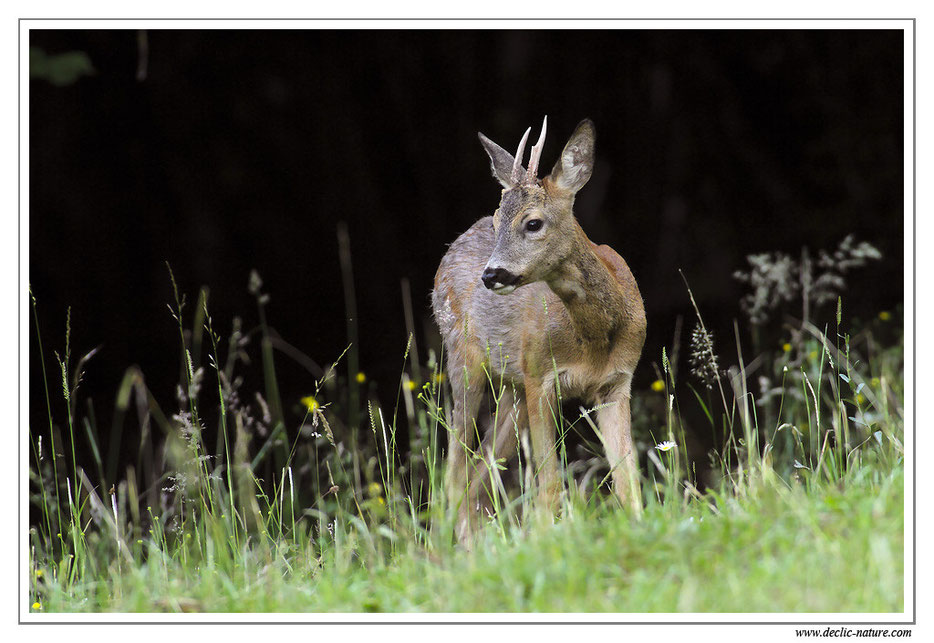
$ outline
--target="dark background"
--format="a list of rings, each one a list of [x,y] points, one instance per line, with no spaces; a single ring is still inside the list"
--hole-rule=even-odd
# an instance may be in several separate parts
[[[149,31],[145,79],[137,80],[139,33],[132,31],[30,31],[30,43],[50,54],[85,51],[96,73],[61,87],[34,77],[29,104],[30,240],[29,282],[36,297],[53,398],[59,398],[53,351],[64,348],[65,310],[71,306],[73,360],[97,345],[102,349],[87,365],[82,390],[106,416],[126,367],[137,364],[162,408],[173,408],[179,365],[177,328],[165,305],[174,300],[164,260],[170,261],[181,289],[191,299],[207,284],[216,331],[227,337],[235,314],[249,331],[257,325],[256,305],[246,288],[251,268],[258,271],[271,298],[266,312],[275,331],[321,365],[336,359],[348,342],[335,226],[346,221],[351,240],[359,314],[360,365],[369,377],[370,394],[393,401],[406,342],[400,279],[410,279],[421,352],[438,342],[428,306],[432,277],[448,243],[496,206],[500,191],[476,135],[478,129],[511,151],[528,125],[535,139],[543,114],[550,119],[541,172],[550,168],[575,125],[586,116],[597,124],[597,158],[593,179],[579,196],[575,212],[592,240],[612,245],[628,262],[645,298],[650,330],[635,389],[646,388],[679,316],[691,313],[679,268],[687,275],[707,320],[720,337],[731,338],[742,289],[731,276],[753,252],[831,249],[849,232],[878,246],[885,258],[860,275],[858,290],[845,298],[848,317],[868,317],[901,303],[903,279],[903,39],[901,31]],[[313,376],[288,358],[277,357],[286,407],[313,389]],[[48,425],[34,336],[30,350],[31,425]],[[64,404],[52,401],[57,423],[62,421]]]

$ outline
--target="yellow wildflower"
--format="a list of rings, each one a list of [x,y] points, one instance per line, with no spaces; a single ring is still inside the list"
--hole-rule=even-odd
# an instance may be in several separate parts
[[[301,398],[300,402],[311,412],[317,411],[320,407],[319,402],[311,395]]]
[[[410,391],[414,391],[417,387],[417,383],[415,381],[411,380],[407,380],[405,383],[405,387]]]
[[[656,392],[661,392],[665,390],[665,385],[664,380],[658,379],[651,383],[651,389]]]
[[[860,405],[864,404],[865,398],[862,393],[858,393],[856,397],[856,402]]]
[[[435,383],[439,383],[443,382],[445,377],[443,373],[435,373],[432,378]]]
[[[356,374],[356,381],[361,384],[366,382],[366,377],[365,373],[361,371]]]
[[[871,380],[870,385],[874,388],[878,388],[880,385],[880,379],[877,377],[873,377]]]
[[[378,482],[371,482],[367,488],[369,495],[373,496],[377,496],[381,493],[382,487]]]
[[[783,352],[790,352],[792,348],[792,345],[787,342],[782,345],[782,348]]]
[[[32,609],[36,610],[40,610],[42,606],[41,607],[41,603],[37,601],[32,604]]]
[[[888,311],[883,311],[879,312],[878,316],[881,321],[889,321],[891,318],[891,313]]]

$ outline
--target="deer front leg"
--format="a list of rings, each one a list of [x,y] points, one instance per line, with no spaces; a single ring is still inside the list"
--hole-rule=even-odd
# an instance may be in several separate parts
[[[597,419],[599,431],[611,469],[613,488],[623,507],[631,508],[637,515],[641,513],[642,505],[637,458],[631,434],[631,423],[629,385],[627,381],[625,386],[618,387],[603,399],[604,406],[597,411]]]
[[[559,411],[556,409],[557,399],[550,387],[545,387],[540,379],[526,377],[525,382],[526,400],[532,451],[532,460],[534,476],[537,482],[537,496],[539,507],[552,513],[557,510],[560,491],[558,475],[558,465],[555,444],[555,426],[553,416]]]
[[[457,510],[457,521],[455,527],[455,532],[458,542],[464,544],[468,542],[471,534],[477,525],[475,509],[472,505],[469,492],[470,486],[468,478],[468,461],[472,459],[477,429],[477,417],[484,393],[482,382],[479,378],[470,378],[469,383],[463,372],[449,367],[453,396],[452,426],[449,435],[448,457],[446,471],[446,493],[449,507]]]

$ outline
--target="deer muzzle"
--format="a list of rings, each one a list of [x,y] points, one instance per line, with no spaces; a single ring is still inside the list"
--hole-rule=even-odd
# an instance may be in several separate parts
[[[516,275],[502,268],[496,268],[486,267],[482,275],[481,279],[486,288],[497,294],[510,294],[516,287],[521,278],[521,275]]]

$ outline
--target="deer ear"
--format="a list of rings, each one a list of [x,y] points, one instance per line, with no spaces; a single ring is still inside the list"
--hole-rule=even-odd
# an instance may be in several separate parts
[[[482,145],[490,158],[491,164],[492,174],[502,186],[508,189],[514,187],[511,176],[515,157],[478,131],[478,136]]]
[[[586,118],[577,127],[567,143],[560,157],[551,172],[551,180],[560,188],[576,194],[588,181],[592,175],[594,156],[595,132],[593,122]]]

